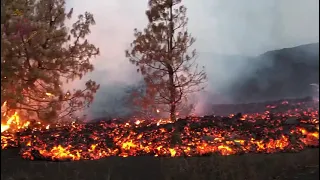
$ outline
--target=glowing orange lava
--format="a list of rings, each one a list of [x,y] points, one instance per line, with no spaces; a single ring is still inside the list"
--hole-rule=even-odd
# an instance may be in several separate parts
[[[76,123],[64,124],[54,124],[46,125],[38,124],[38,127],[31,127],[29,121],[21,121],[17,113],[15,113],[6,120],[1,126],[1,145],[2,149],[20,147],[22,158],[34,160],[37,159],[58,161],[65,160],[99,159],[104,157],[113,156],[121,156],[123,157],[145,155],[160,156],[195,156],[216,153],[223,155],[227,155],[247,153],[253,152],[258,153],[272,153],[286,151],[299,151],[307,147],[319,147],[319,125],[318,112],[317,108],[310,107],[303,103],[292,104],[285,102],[280,104],[289,108],[284,111],[269,113],[278,105],[270,105],[264,113],[245,114],[240,117],[233,115],[226,117],[213,116],[203,117],[192,117],[173,123],[167,120],[150,121],[139,119],[124,122],[115,120],[111,121],[105,121],[83,124]],[[295,119],[294,123],[288,123],[288,118]]]

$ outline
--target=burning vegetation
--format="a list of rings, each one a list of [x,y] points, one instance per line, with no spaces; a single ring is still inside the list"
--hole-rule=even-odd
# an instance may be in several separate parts
[[[102,121],[89,123],[54,124],[46,125],[39,123],[34,123],[19,119],[18,113],[15,113],[11,116],[6,116],[6,122],[1,123],[1,149],[15,148],[19,147],[21,156],[26,159],[35,160],[47,160],[56,161],[94,159],[98,159],[110,156],[120,156],[124,157],[149,155],[154,156],[202,156],[217,153],[223,155],[229,155],[249,153],[297,152],[309,147],[319,147],[319,118],[317,106],[314,101],[307,101],[295,102],[285,101],[279,104],[273,104],[266,106],[264,113],[241,114],[232,114],[225,117],[219,116],[189,117],[184,119],[180,119],[173,123],[167,120],[145,120],[137,119],[125,121],[121,120]]]
[[[190,48],[195,40],[188,31],[187,24],[186,7],[181,4],[181,0],[149,0],[146,14],[149,21],[147,27],[142,30],[135,29],[134,34],[135,39],[126,53],[126,57],[137,67],[137,71],[142,75],[146,86],[141,98],[137,98],[133,102],[150,112],[148,108],[159,109],[170,114],[170,119],[142,119],[101,121],[89,123],[77,122],[54,124],[53,121],[63,120],[90,105],[99,86],[95,81],[90,80],[85,83],[84,89],[65,92],[62,86],[94,70],[91,60],[100,54],[100,50],[86,38],[95,22],[92,14],[88,12],[80,15],[69,31],[63,22],[71,18],[73,10],[66,11],[64,0],[52,0],[30,1],[22,6],[20,0],[4,1],[4,17],[1,22],[2,34],[1,63],[1,110],[7,108],[1,114],[1,149],[20,148],[20,154],[24,159],[58,161],[73,160],[98,159],[111,156],[166,156],[170,157],[181,156],[201,156],[217,153],[223,155],[250,153],[296,152],[308,147],[319,147],[319,123],[318,106],[314,101],[286,102],[265,106],[265,112],[224,116],[191,117],[177,120],[177,115],[186,103],[190,94],[202,90],[207,78],[204,68],[197,65],[197,51]],[[42,121],[27,120],[22,112]],[[16,16],[12,10],[17,9],[24,14]],[[30,39],[30,35],[37,33]]]

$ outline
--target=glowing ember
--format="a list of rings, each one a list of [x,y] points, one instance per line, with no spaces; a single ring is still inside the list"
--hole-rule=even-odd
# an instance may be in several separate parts
[[[28,121],[22,122],[17,113],[7,118],[1,128],[1,145],[2,149],[21,147],[21,154],[23,158],[34,160],[36,159],[60,161],[65,160],[98,159],[110,156],[121,156],[123,157],[145,155],[160,156],[193,156],[217,153],[224,155],[229,155],[253,152],[260,153],[272,153],[286,151],[299,151],[307,147],[319,147],[319,119],[318,110],[314,104],[303,102],[292,104],[286,100],[276,105],[268,105],[265,113],[257,113],[238,115],[233,114],[228,117],[211,116],[201,117],[191,117],[174,123],[164,119],[156,121],[138,120],[124,122],[115,120],[83,124],[75,123],[61,125],[57,124],[45,125],[39,124],[39,127],[30,129]],[[271,113],[275,108],[281,108],[281,112],[276,111]],[[24,129],[29,126],[29,130]],[[20,131],[18,135],[14,133]]]
[[[45,93],[46,95],[50,97],[55,96],[53,94],[49,93]]]
[[[1,133],[2,133],[11,129],[11,127],[13,131],[15,131],[26,128],[30,125],[30,122],[29,121],[23,122],[21,122],[20,118],[17,112],[15,112],[11,117],[10,115],[5,123],[1,123]]]
[[[1,133],[8,130],[10,127],[9,125],[1,125]]]

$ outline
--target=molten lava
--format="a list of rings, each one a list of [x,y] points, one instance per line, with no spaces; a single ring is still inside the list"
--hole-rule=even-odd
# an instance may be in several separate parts
[[[29,121],[21,121],[17,113],[7,117],[6,121],[1,124],[1,149],[15,148],[19,147],[21,156],[26,159],[35,160],[51,160],[55,161],[68,160],[95,159],[111,156],[121,156],[123,157],[145,155],[160,156],[196,156],[217,153],[224,155],[240,154],[253,152],[257,153],[296,152],[308,147],[319,147],[319,120],[318,109],[311,102],[290,103],[286,101],[279,104],[268,105],[264,113],[256,113],[240,115],[231,115],[227,117],[217,116],[193,117],[181,119],[174,123],[164,120],[152,121],[137,119],[129,121],[116,120],[95,122],[83,124],[77,123],[43,125],[39,123],[35,125],[31,125]]]

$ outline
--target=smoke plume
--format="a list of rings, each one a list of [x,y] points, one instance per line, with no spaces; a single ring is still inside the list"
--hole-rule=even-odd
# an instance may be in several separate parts
[[[189,30],[197,40],[194,47],[199,53],[198,64],[205,66],[208,77],[208,85],[205,91],[197,94],[197,100],[196,113],[201,114],[207,104],[214,103],[233,103],[234,99],[228,93],[232,84],[254,75],[255,70],[262,66],[268,66],[269,60],[259,61],[252,63],[253,58],[267,51],[316,42],[319,40],[319,0],[313,0],[304,1],[298,0],[270,0],[266,1],[246,0],[196,0],[184,0],[183,2],[188,9],[187,14],[189,18]],[[92,30],[89,40],[101,48],[101,56],[94,60],[95,71],[82,80],[66,85],[66,88],[75,87],[80,87],[86,79],[93,79],[102,85],[89,112],[90,117],[103,116],[105,111],[109,113],[117,109],[117,115],[122,108],[121,101],[125,88],[138,82],[141,77],[135,70],[134,66],[128,62],[124,55],[125,50],[133,39],[133,28],[143,29],[148,22],[144,12],[147,8],[147,0],[134,1],[130,0],[110,0],[106,1],[94,0],[67,0],[67,8],[73,7],[75,15],[88,11],[94,14],[96,23]]]

